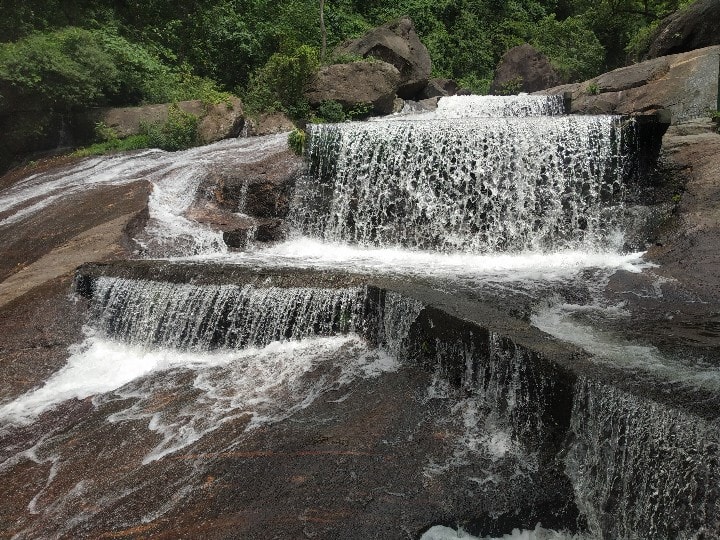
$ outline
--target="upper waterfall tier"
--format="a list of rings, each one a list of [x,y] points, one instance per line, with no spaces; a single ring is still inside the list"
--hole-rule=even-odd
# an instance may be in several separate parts
[[[480,253],[612,248],[622,221],[625,167],[622,121],[619,117],[538,116],[530,117],[442,119],[311,125],[307,173],[297,187],[292,216],[295,226],[307,234],[331,241],[372,245]]]
[[[410,116],[417,118],[434,118],[509,117],[544,116],[554,116],[563,114],[565,110],[563,96],[520,95],[518,96],[454,96],[441,98],[438,102],[437,110]],[[385,117],[392,120],[402,120],[410,117],[402,115]]]

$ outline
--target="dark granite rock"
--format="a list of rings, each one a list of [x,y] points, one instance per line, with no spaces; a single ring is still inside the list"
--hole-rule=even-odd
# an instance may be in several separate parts
[[[419,93],[418,98],[421,100],[430,98],[441,97],[456,95],[460,89],[457,83],[450,79],[435,78],[430,80],[425,88]]]
[[[559,76],[546,57],[529,44],[524,44],[512,48],[503,55],[497,68],[490,89],[490,94],[515,94],[519,92],[532,92],[552,87],[561,82]]]
[[[652,42],[644,58],[653,58],[690,51],[697,49],[720,44],[720,32],[717,27],[720,19],[720,2],[716,0],[697,0],[667,17],[662,21],[654,34]]]
[[[337,49],[336,54],[356,54],[365,57],[371,57],[393,65],[400,73],[399,87],[397,92],[400,97],[411,99],[426,86],[431,73],[431,61],[429,53],[418,37],[412,20],[408,17],[404,17],[372,30],[362,37],[345,43]]]
[[[339,102],[347,111],[359,105],[369,105],[375,114],[388,114],[392,112],[394,102],[401,80],[399,71],[391,64],[380,61],[378,62],[354,62],[346,64],[336,64],[324,67],[319,72],[308,88],[305,95],[311,105],[318,105],[324,101],[332,100]]]

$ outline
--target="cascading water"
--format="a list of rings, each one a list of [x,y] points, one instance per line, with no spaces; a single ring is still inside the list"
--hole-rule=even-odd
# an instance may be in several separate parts
[[[199,286],[102,278],[97,280],[95,294],[96,302],[92,308],[93,325],[107,336],[121,339],[129,344],[146,346],[159,345],[181,349],[208,350],[216,348],[232,348],[264,346],[274,341],[289,339],[298,340],[311,335],[330,335],[336,332],[345,333],[356,330],[355,322],[363,319],[364,291],[360,289],[266,288],[228,286]]]
[[[419,364],[429,372],[420,391],[413,390],[402,399],[429,414],[398,422],[412,426],[396,440],[378,430],[367,447],[388,454],[372,463],[394,463],[397,449],[440,441],[434,455],[417,460],[420,482],[402,493],[385,489],[388,498],[426,492],[444,502],[433,523],[468,507],[464,521],[484,520],[494,532],[542,523],[557,528],[588,529],[595,538],[689,537],[718,530],[717,438],[702,420],[581,377],[495,331],[444,314],[407,294],[372,286],[276,286],[267,283],[207,285],[102,277],[94,279],[86,340],[45,386],[0,405],[0,435],[21,433],[0,460],[0,478],[10,478],[18,466],[46,467],[50,470],[32,501],[31,510],[48,516],[43,526],[20,528],[19,537],[41,536],[49,530],[68,535],[90,531],[97,516],[134,506],[149,489],[128,472],[116,489],[72,466],[73,447],[64,441],[82,438],[81,427],[33,439],[32,422],[53,413],[52,408],[75,397],[93,410],[93,429],[102,434],[114,430],[144,437],[130,458],[138,470],[173,471],[173,460],[193,459],[189,473],[176,474],[168,485],[175,496],[155,496],[142,523],[155,523],[160,516],[185,514],[182,504],[211,485],[215,477],[194,452],[222,461],[270,456],[275,448],[244,451],[242,432],[290,419],[284,434],[304,423],[319,431],[330,424],[328,439],[348,442],[337,423],[351,413],[332,408],[354,400],[354,385]],[[455,289],[435,278],[466,273],[487,276],[483,283],[549,281],[560,271],[601,282],[618,267],[637,271],[638,256],[623,255],[624,200],[632,157],[625,135],[633,123],[618,117],[564,117],[561,97],[522,96],[513,98],[458,97],[440,100],[437,111],[392,117],[374,122],[311,126],[306,171],[296,190],[290,216],[294,237],[278,246],[228,254],[219,234],[185,217],[204,175],[222,159],[226,168],[284,144],[285,135],[249,142],[228,142],[174,156],[152,152],[134,158],[87,162],[68,176],[40,186],[31,180],[0,200],[0,228],[42,208],[41,196],[56,197],[62,190],[81,189],[94,167],[103,181],[129,182],[147,176],[155,182],[148,225],[138,238],[146,256],[217,259],[265,269],[288,264],[307,268],[307,236],[328,265],[363,273],[424,276],[440,289]],[[354,407],[368,406],[356,433],[374,429],[394,406],[367,388]],[[74,503],[92,490],[115,493],[113,505],[78,512],[72,523],[64,519]],[[376,487],[346,495],[344,504],[371,504]],[[283,469],[283,483],[298,489],[312,475]],[[304,521],[331,523],[346,515],[343,507],[333,515]],[[136,525],[106,518],[117,528]],[[302,410],[314,406],[314,412],[300,419]],[[25,435],[34,444],[22,447]]]
[[[292,220],[305,233],[328,241],[456,252],[548,252],[582,248],[590,250],[621,248],[615,237],[622,225],[625,163],[622,135],[623,123],[619,117],[555,117],[550,116],[441,119],[419,119],[394,122],[311,126],[308,152],[309,170],[297,189]]]
[[[720,530],[720,443],[717,423],[710,423],[694,416],[592,381],[580,379],[577,385],[569,438],[570,444],[566,462],[567,472],[573,483],[579,504],[587,518],[590,530],[596,538],[714,538]]]

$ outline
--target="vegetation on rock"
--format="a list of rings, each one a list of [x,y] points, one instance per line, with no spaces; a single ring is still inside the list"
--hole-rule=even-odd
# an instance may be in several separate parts
[[[321,48],[326,41],[329,52],[347,39],[401,16],[409,14],[432,59],[432,76],[457,80],[461,87],[480,93],[487,91],[499,58],[511,47],[528,42],[548,57],[552,65],[567,80],[581,80],[626,63],[627,54],[641,55],[660,19],[692,0],[453,0],[335,0],[324,4],[322,25],[320,0],[197,0],[168,3],[160,0],[23,0],[0,0],[0,120],[7,126],[18,121],[7,116],[22,111],[42,111],[23,130],[43,134],[52,115],[55,123],[62,122],[62,115],[96,106],[119,106],[201,99],[214,104],[227,98],[229,92],[242,96],[250,112],[279,110],[295,118],[311,118],[314,113],[303,99],[303,88],[321,65]],[[346,62],[352,58],[335,58],[328,52],[329,60]]]

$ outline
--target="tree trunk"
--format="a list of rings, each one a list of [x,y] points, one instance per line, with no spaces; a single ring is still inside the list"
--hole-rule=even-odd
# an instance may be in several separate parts
[[[322,62],[324,62],[326,53],[327,37],[325,24],[324,17],[324,6],[325,0],[319,0],[320,8],[320,25],[322,40],[321,54],[320,57]]]

